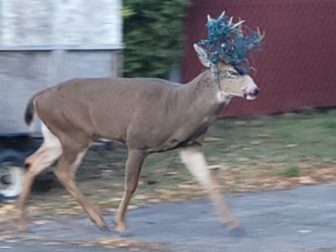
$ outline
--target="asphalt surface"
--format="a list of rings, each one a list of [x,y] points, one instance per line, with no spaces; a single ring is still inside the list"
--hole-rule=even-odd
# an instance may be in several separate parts
[[[209,201],[205,199],[178,203],[160,203],[138,208],[129,211],[128,216],[129,227],[127,232],[122,238],[113,231],[105,233],[96,229],[87,218],[78,218],[72,219],[68,217],[57,220],[42,220],[29,226],[29,232],[8,238],[0,242],[0,251],[18,252],[61,251],[92,251],[99,252],[108,251],[125,252],[134,250],[139,251],[214,252],[255,252],[336,252],[336,184],[321,185],[305,187],[289,190],[240,194],[230,194],[229,200],[235,214],[242,224],[246,232],[242,237],[235,237],[219,224]],[[102,239],[122,239],[140,242],[149,245],[123,249],[119,248],[103,248],[105,247],[94,242]],[[113,215],[104,216],[108,222],[112,223]]]

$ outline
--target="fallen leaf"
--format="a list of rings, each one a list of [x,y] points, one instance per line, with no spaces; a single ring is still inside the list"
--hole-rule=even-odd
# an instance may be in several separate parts
[[[263,133],[259,133],[258,135],[257,133],[257,137],[262,138],[267,138],[271,137],[271,135]]]
[[[206,137],[205,136],[204,142],[216,142],[222,140],[220,138],[212,137],[208,137],[210,136]]]
[[[312,178],[313,177],[307,176],[300,176],[298,181],[300,184],[311,185],[313,184],[317,184],[317,181]]]
[[[291,187],[291,183],[288,181],[281,181],[277,183],[274,187],[274,189],[280,190],[288,188],[290,185]]]
[[[249,143],[252,145],[258,145],[262,143],[263,142],[258,140],[254,140]]]
[[[218,165],[209,165],[207,166],[209,170],[217,170],[223,168],[223,166],[221,165],[216,164]]]
[[[0,209],[0,214],[5,214],[15,209],[15,206],[12,204],[7,204],[3,205]]]

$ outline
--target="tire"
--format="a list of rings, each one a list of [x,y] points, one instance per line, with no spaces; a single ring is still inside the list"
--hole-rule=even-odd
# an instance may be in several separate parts
[[[15,200],[21,192],[22,190],[23,181],[24,173],[23,168],[11,163],[2,163],[0,169],[0,202],[11,202]]]

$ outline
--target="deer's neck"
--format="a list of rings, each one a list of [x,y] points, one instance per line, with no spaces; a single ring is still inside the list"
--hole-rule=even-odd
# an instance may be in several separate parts
[[[187,105],[189,109],[196,113],[211,114],[215,114],[222,106],[230,101],[230,98],[218,97],[221,92],[218,84],[209,69],[200,74],[190,82],[186,84],[181,88],[182,93],[184,93],[184,98]]]

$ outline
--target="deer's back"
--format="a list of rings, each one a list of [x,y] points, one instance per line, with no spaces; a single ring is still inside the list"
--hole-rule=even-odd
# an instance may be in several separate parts
[[[56,134],[62,134],[70,130],[92,137],[104,137],[122,141],[126,141],[129,131],[137,131],[133,127],[146,127],[146,122],[151,122],[162,119],[166,110],[168,94],[179,87],[165,80],[155,79],[137,78],[133,79],[123,78],[112,79],[106,78],[101,78],[97,79],[77,79],[68,81],[48,89],[37,97],[36,102],[37,112],[44,123]]]

